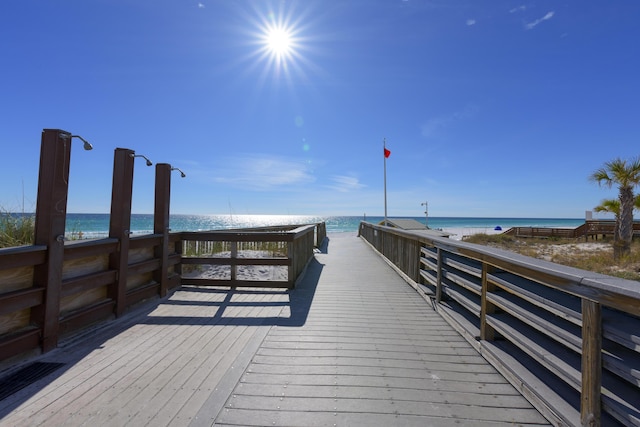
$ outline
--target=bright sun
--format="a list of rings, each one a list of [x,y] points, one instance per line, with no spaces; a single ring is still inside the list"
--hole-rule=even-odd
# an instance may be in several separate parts
[[[249,57],[256,58],[255,66],[261,70],[262,79],[270,76],[277,80],[283,79],[289,81],[295,76],[305,77],[305,66],[310,64],[304,54],[309,51],[308,38],[305,34],[308,28],[302,25],[304,14],[296,18],[297,14],[293,10],[288,13],[269,12],[263,15],[253,22],[255,29],[250,33],[255,37],[252,42],[256,47]]]
[[[265,42],[270,53],[278,57],[288,56],[292,53],[293,44],[291,32],[285,28],[271,28],[267,31]]]

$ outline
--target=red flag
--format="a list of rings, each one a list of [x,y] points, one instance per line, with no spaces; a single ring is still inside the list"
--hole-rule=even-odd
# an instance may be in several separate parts
[[[384,149],[384,157],[387,158],[390,156],[391,152],[391,151],[385,148]]]

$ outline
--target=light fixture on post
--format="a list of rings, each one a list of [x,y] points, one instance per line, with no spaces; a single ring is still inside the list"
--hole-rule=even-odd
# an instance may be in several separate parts
[[[153,280],[159,284],[159,295],[161,298],[167,295],[170,284],[170,277],[173,275],[169,273],[170,264],[169,259],[170,253],[169,248],[170,214],[171,172],[175,170],[179,171],[182,178],[186,177],[185,173],[177,167],[173,167],[168,163],[157,163],[156,168],[153,225],[154,234],[162,236],[161,244],[156,246],[155,253],[156,258],[160,260],[160,267],[153,272]],[[173,253],[174,249],[170,251]]]
[[[133,153],[129,156],[133,158],[140,157],[144,159],[145,159],[147,167],[148,166],[152,166],[153,163],[145,156],[140,154],[133,154]]]
[[[82,138],[60,129],[43,129],[41,138],[40,161],[36,207],[33,235],[33,244],[46,247],[44,258],[33,270],[33,276],[37,278],[38,285],[43,291],[43,296],[40,302],[36,303],[27,317],[29,323],[40,327],[39,341],[43,353],[56,348],[62,329],[60,325],[60,300],[63,296],[60,285],[64,279],[62,261],[65,249],[64,241],[67,212],[67,206],[71,152],[71,138],[77,137],[85,142],[85,149],[91,149],[91,144]]]
[[[58,138],[65,140],[65,141],[69,139],[76,138],[80,139],[83,143],[83,148],[88,151],[93,149],[93,147],[91,143],[90,143],[82,137],[78,135],[69,135],[68,133],[64,132],[60,132],[58,136],[60,137]]]
[[[186,174],[180,169],[176,167],[172,167],[171,170],[171,171],[176,170],[180,172],[181,176],[181,178],[185,178],[186,176]]]
[[[82,137],[78,135],[71,135],[71,138],[76,138],[80,139],[83,143],[83,148],[88,151],[93,149],[93,147],[91,143],[90,143]]]
[[[428,202],[423,202],[425,203],[421,203],[421,206],[425,206],[425,224],[426,228],[430,228],[428,226]]]

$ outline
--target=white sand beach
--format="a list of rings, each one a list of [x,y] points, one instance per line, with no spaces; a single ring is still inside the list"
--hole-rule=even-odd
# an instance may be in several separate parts
[[[450,234],[449,238],[455,240],[461,240],[465,237],[470,236],[476,234],[485,234],[489,235],[496,234],[500,234],[507,230],[506,229],[496,230],[492,227],[461,227],[459,228],[443,228],[442,232],[443,231]]]
[[[236,272],[236,277],[240,280],[263,281],[287,281],[288,269],[286,266],[243,265],[238,265]],[[231,277],[231,266],[227,265],[201,265],[184,275],[184,277],[208,279],[218,279],[229,280]],[[264,251],[248,250],[239,251],[238,256],[242,258],[264,258],[271,255]],[[230,252],[215,253],[216,258],[230,258]]]

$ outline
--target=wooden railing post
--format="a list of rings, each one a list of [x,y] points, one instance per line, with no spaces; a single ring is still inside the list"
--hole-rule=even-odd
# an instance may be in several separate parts
[[[410,278],[418,284],[420,280],[420,267],[421,249],[422,247],[419,241],[415,240],[411,242],[412,249],[411,264],[412,268],[411,269],[411,273]]]
[[[326,224],[325,222],[321,222],[316,224],[316,241],[315,245],[316,247],[320,247],[324,241],[326,237]],[[363,226],[360,226],[358,234],[360,235],[360,231],[362,227]]]
[[[34,240],[35,245],[47,245],[46,262],[35,267],[33,281],[35,287],[42,287],[46,289],[44,303],[31,309],[31,321],[41,328],[41,344],[43,353],[57,347],[59,332],[59,322],[66,214],[68,191],[68,182],[71,147],[71,134],[62,130],[52,129],[44,129],[42,133],[37,200],[35,221]]]
[[[287,280],[289,284],[289,288],[293,288],[295,284],[296,274],[295,270],[296,252],[296,239],[292,239],[287,241],[287,253],[288,265]]]
[[[155,257],[161,260],[160,268],[154,274],[154,279],[159,285],[159,296],[162,297],[166,296],[168,289],[168,262],[169,240],[170,197],[171,175],[171,165],[164,163],[156,163],[155,188],[154,217],[154,234],[162,234],[162,243],[155,248]]]
[[[487,315],[495,313],[495,305],[488,301],[488,293],[495,291],[495,285],[488,282],[488,274],[494,269],[489,265],[483,262],[482,266],[481,279],[481,303],[480,326],[480,339],[491,341],[495,339],[495,330],[487,323]]]
[[[436,280],[436,284],[435,297],[436,303],[440,303],[442,299],[442,277],[443,279],[442,268],[443,262],[442,249],[437,247],[437,263]]]
[[[581,401],[581,422],[583,426],[598,427],[601,425],[601,391],[602,369],[602,309],[599,303],[582,298],[582,378]]]
[[[232,282],[237,280],[237,266],[235,262],[238,256],[238,242],[239,241],[235,240],[231,242],[230,243],[230,251],[231,267],[230,265],[231,270],[230,275],[231,273],[231,280]]]
[[[133,178],[134,154],[133,150],[116,147],[114,155],[112,194],[110,220],[109,237],[119,239],[118,251],[110,255],[110,268],[117,270],[117,280],[109,289],[109,296],[115,303],[115,315],[120,316],[126,307],[126,293],[130,230]]]

